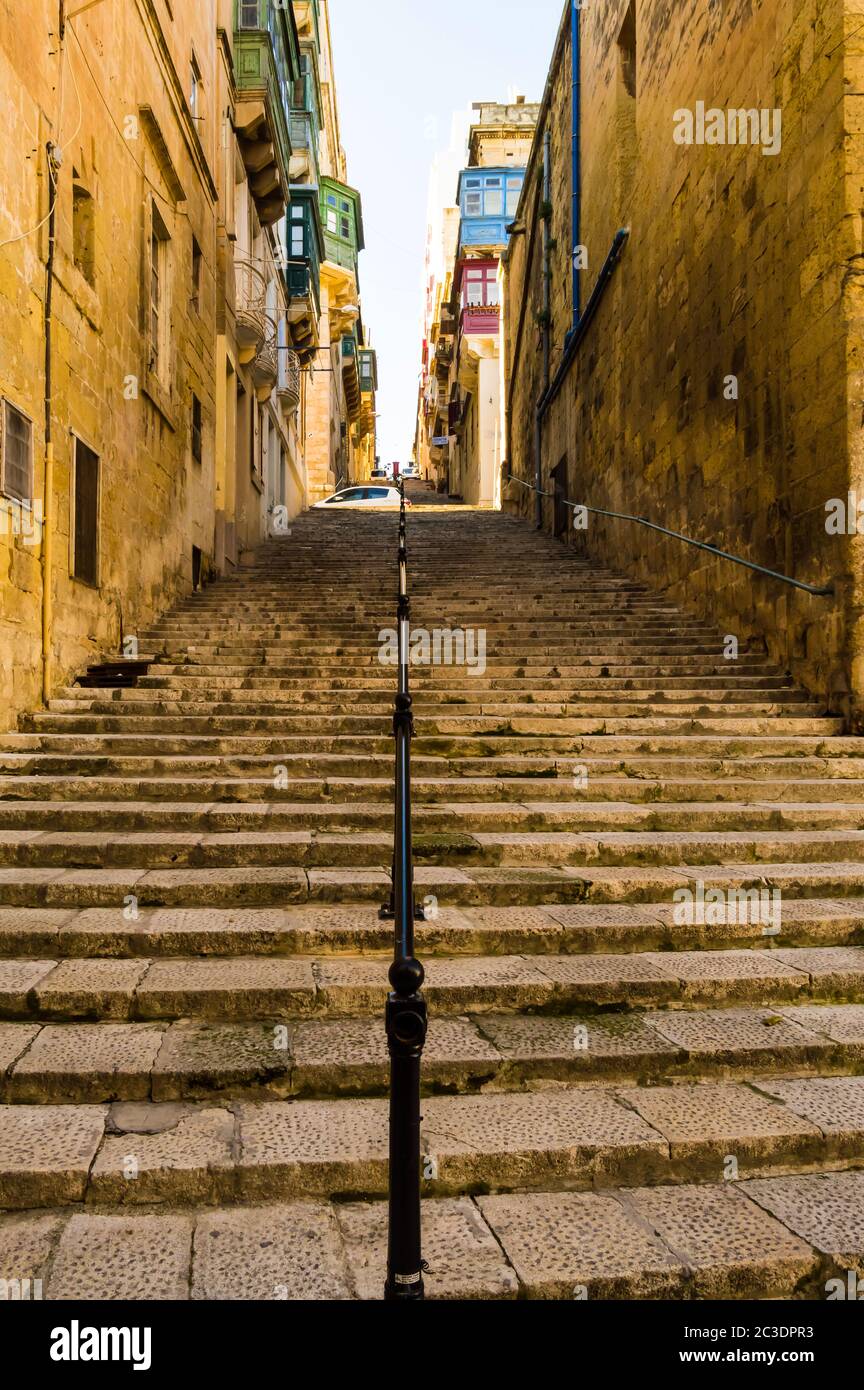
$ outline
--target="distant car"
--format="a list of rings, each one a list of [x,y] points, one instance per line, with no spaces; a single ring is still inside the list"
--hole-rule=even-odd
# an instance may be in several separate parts
[[[373,479],[387,479],[391,476],[385,468],[377,468],[372,470],[370,477]]]
[[[406,478],[419,478],[420,475],[418,466],[414,464],[407,464],[402,469],[402,476]]]
[[[314,505],[316,509],[328,509],[361,507],[366,508],[380,508],[399,507],[401,503],[401,493],[397,488],[366,485],[344,489],[331,497]],[[405,505],[411,505],[409,501]]]

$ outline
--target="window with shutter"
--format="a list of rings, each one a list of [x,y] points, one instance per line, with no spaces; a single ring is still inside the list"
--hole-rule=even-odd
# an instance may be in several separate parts
[[[31,504],[33,493],[32,422],[8,401],[3,405],[2,472],[2,492],[8,497]]]
[[[150,262],[149,271],[149,366],[163,385],[167,385],[170,309],[168,302],[168,260],[169,234],[155,203],[151,202]]]
[[[83,442],[76,439],[75,444],[74,540],[74,578],[93,587],[98,586],[98,522],[99,500],[99,457]]]
[[[192,414],[191,437],[192,457],[197,464],[201,464],[203,456],[203,424],[202,405],[200,400],[194,392],[192,398]]]

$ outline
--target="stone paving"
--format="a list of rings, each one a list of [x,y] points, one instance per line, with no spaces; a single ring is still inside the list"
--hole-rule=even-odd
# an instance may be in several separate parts
[[[754,649],[726,661],[721,636],[625,578],[592,566],[510,517],[433,505],[417,490],[408,528],[415,634],[484,635],[484,659],[413,667],[416,885],[428,918],[417,926],[432,1021],[423,1069],[424,1228],[430,1295],[445,1298],[819,1298],[864,1257],[864,799],[864,746]],[[386,1052],[382,1016],[392,929],[377,913],[391,886],[393,670],[378,655],[394,617],[395,517],[311,514],[231,578],[205,589],[138,639],[154,661],[135,690],[66,690],[0,742],[0,1279],[42,1279],[47,1298],[380,1298],[386,1235]]]

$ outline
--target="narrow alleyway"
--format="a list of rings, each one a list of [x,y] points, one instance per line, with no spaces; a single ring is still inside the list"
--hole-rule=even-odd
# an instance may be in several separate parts
[[[857,1160],[864,1137],[864,949],[855,946],[864,892],[864,746],[756,654],[726,662],[720,637],[630,581],[576,560],[567,549],[505,515],[413,506],[408,524],[414,631],[470,630],[474,664],[415,668],[415,878],[430,919],[417,927],[432,1019],[424,1062],[425,1238],[430,1296],[666,1296],[771,1297],[816,1287],[864,1195],[864,1173],[833,1171]],[[0,1204],[22,1210],[18,1243],[36,1269],[53,1253],[47,1297],[186,1296],[212,1298],[380,1296],[383,1282],[387,1145],[383,1013],[391,927],[378,919],[392,855],[392,667],[379,663],[379,634],[394,624],[396,516],[310,512],[238,574],[186,602],[141,641],[157,660],[136,690],[69,690],[0,743],[0,1011]],[[701,888],[762,890],[759,919],[704,924]]]

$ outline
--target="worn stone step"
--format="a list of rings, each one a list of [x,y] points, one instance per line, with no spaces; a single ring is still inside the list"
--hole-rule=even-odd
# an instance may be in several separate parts
[[[591,653],[558,664],[546,656],[517,654],[507,657],[487,650],[484,677],[472,675],[472,681],[519,680],[525,692],[543,688],[544,680],[555,686],[565,683],[585,686],[586,690],[602,694],[605,689],[689,689],[788,688],[788,678],[758,660],[745,662],[742,671],[729,672],[727,663],[703,656],[697,664],[686,664],[680,657],[657,659],[610,659]],[[380,680],[382,672],[377,648],[364,652],[323,653],[296,655],[281,651],[271,658],[267,647],[248,653],[190,652],[180,645],[154,664],[154,674],[175,672],[186,677],[219,678],[222,673],[269,677],[302,682],[319,680],[329,688],[338,688],[339,682]],[[432,665],[412,668],[412,684],[419,689],[447,689],[466,680],[464,668]]]
[[[270,714],[215,713],[207,707],[184,706],[182,714],[165,707],[163,714],[137,714],[132,706],[121,707],[119,702],[99,713],[50,712],[32,715],[27,723],[35,729],[58,733],[131,733],[200,734],[254,732],[288,735],[303,733],[324,738],[340,735],[381,738],[380,748],[386,747],[385,732],[393,721],[387,714],[358,716],[290,715],[274,709]],[[459,747],[467,751],[465,740],[488,738],[513,740],[547,736],[558,741],[550,746],[568,748],[563,740],[610,734],[675,736],[732,734],[753,737],[775,734],[781,719],[774,717],[738,719],[724,715],[697,717],[676,716],[643,718],[635,714],[629,718],[604,718],[600,715],[583,719],[535,716],[506,719],[503,723],[494,717],[425,718],[419,728],[418,751],[430,751],[430,741],[442,738],[459,739]],[[791,736],[810,736],[827,739],[843,731],[840,718],[804,719],[784,715],[781,726]]]
[[[419,814],[413,856],[418,866],[512,868],[541,865],[571,869],[646,864],[671,866],[725,864],[861,862],[864,868],[864,831],[849,829],[666,831],[601,831],[594,835],[570,831],[487,831],[459,829],[456,815],[449,829],[424,830]],[[37,829],[3,829],[0,833],[0,865],[6,867],[95,869],[231,869],[243,865],[287,869],[366,868],[391,862],[393,839],[385,806],[381,807],[379,832],[374,831],[374,813],[366,817],[369,830],[208,830],[205,825],[192,834],[169,828],[162,831],[41,831]],[[230,808],[222,823],[230,825]]]
[[[650,736],[619,735],[557,736],[517,736],[507,733],[489,738],[416,738],[414,760],[432,757],[463,762],[493,758],[526,758],[548,765],[577,753],[581,762],[598,756],[604,761],[621,756],[621,765],[638,767],[642,760],[666,760],[693,766],[703,759],[711,763],[706,775],[715,777],[734,769],[724,766],[730,760],[770,768],[775,760],[779,773],[791,772],[800,758],[803,773],[810,763],[817,775],[831,776],[837,768],[849,769],[839,775],[853,775],[864,756],[864,740],[848,738],[776,737],[776,720],[773,735],[733,737],[692,735]],[[131,733],[122,729],[103,733],[34,731],[2,736],[0,747],[12,751],[168,756],[193,754],[274,756],[278,761],[286,756],[392,756],[393,737],[370,738],[345,735],[299,738],[276,734],[237,733],[227,738],[205,733],[184,735]]]
[[[604,675],[582,669],[503,667],[497,661],[483,674],[472,670],[468,687],[463,668],[419,667],[412,669],[412,684],[416,690],[449,693],[485,691],[556,692],[574,690],[590,695],[606,692],[647,692],[670,698],[704,691],[708,680],[712,692],[747,698],[751,691],[806,700],[806,694],[789,682],[788,676],[753,673],[737,674],[704,672],[697,675],[669,675],[661,682],[649,675],[627,677]],[[233,685],[237,682],[279,686],[285,689],[327,692],[351,689],[392,689],[392,670],[351,671],[340,663],[311,665],[302,673],[294,666],[278,666],[272,663],[257,666],[221,664],[213,665],[162,662],[153,666],[153,675],[139,680],[152,688],[164,681],[193,689],[213,683]]]
[[[679,951],[772,945],[857,945],[864,941],[864,898],[775,898],[758,887],[729,896],[721,910],[695,906],[686,915],[671,901],[639,903],[552,903],[530,907],[447,908],[428,901],[425,920],[417,921],[417,941],[425,955],[588,955],[598,952]],[[393,923],[381,917],[374,902],[346,906],[313,903],[295,908],[148,908],[130,903],[120,910],[116,903],[106,908],[0,908],[0,954],[58,956],[292,955],[388,951],[393,939]]]
[[[430,1006],[445,1012],[536,1011],[559,1013],[580,1009],[641,1008],[701,1004],[861,1001],[864,997],[864,948],[855,946],[736,950],[651,952],[629,955],[433,956],[428,959],[427,988]],[[0,961],[0,1016],[11,1021],[44,1018],[125,1021],[195,1017],[215,1019],[382,1016],[388,990],[389,957],[225,956],[218,958],[68,958],[60,961],[29,957]]]
[[[846,1171],[659,1187],[605,1189],[601,1192],[539,1192],[422,1200],[422,1225],[429,1268],[424,1277],[427,1298],[435,1300],[636,1300],[825,1299],[833,1288],[848,1289],[848,1268],[858,1269],[864,1257],[864,1174]],[[69,1207],[53,1211],[14,1212],[0,1217],[0,1264],[35,1285],[47,1301],[201,1300],[238,1301],[381,1300],[386,1272],[387,1209],[381,1200],[367,1203],[304,1201],[144,1212],[121,1206],[91,1212]]]
[[[807,825],[858,828],[864,821],[861,780],[855,778],[801,781],[725,780],[711,788],[716,799],[704,803],[705,782],[696,778],[680,781],[593,776],[585,766],[569,765],[568,774],[551,765],[549,775],[472,777],[413,777],[417,824],[436,818],[469,817],[477,830],[505,822],[594,830],[629,824],[697,827],[699,822],[720,827],[740,807],[743,824]],[[134,762],[117,760],[115,769],[133,768],[133,775],[110,775],[109,770],[66,776],[37,765],[24,754],[30,772],[0,778],[0,827],[92,828],[108,816],[117,830],[167,823],[173,817],[190,815],[190,802],[204,823],[234,813],[236,828],[264,822],[268,828],[278,829],[283,818],[301,815],[320,821],[328,817],[347,817],[351,824],[365,807],[374,820],[385,805],[392,811],[393,787],[391,760],[371,761],[365,771],[381,775],[352,778],[327,772],[327,776],[286,776],[312,768],[272,762],[252,774],[220,777],[182,776],[183,766],[149,767],[154,776],[134,776]]]
[[[311,705],[328,714],[339,715],[352,711],[376,714],[393,709],[392,681],[377,687],[367,684],[325,691],[287,688],[279,683],[239,681],[232,683],[157,683],[145,688],[154,695],[152,704],[141,699],[129,702],[145,713],[169,698],[181,707],[207,705],[217,713],[225,706],[239,705],[256,713],[275,704],[291,713],[305,713]],[[824,711],[819,702],[808,702],[797,693],[755,690],[746,692],[705,690],[701,692],[608,691],[602,700],[606,717],[652,716],[668,714],[705,716],[730,713],[737,717],[757,717],[773,713],[820,717]],[[477,717],[485,715],[590,717],[596,713],[598,692],[567,689],[530,692],[454,688],[414,690],[414,705],[417,719],[455,715]],[[62,696],[51,704],[51,709],[73,708],[83,703]],[[86,707],[91,711],[95,704],[88,700]]]
[[[864,894],[864,864],[840,861],[823,863],[710,864],[669,866],[511,867],[416,867],[415,882],[418,899],[454,906],[528,906],[546,903],[584,903],[603,904],[655,902],[664,893],[671,902],[676,888],[695,892],[700,881],[708,888],[765,890],[799,898],[843,897]],[[390,871],[383,866],[360,868],[241,867],[207,869],[77,868],[48,867],[0,868],[0,906],[31,907],[65,907],[114,906],[133,895],[141,906],[174,907],[284,905],[295,903],[380,903],[390,892]]]
[[[224,834],[239,835],[233,862],[341,862],[344,831],[390,831],[393,821],[392,784],[376,786],[377,801],[346,801],[324,798],[324,783],[298,789],[309,799],[292,801],[297,788],[276,788],[270,782],[257,789],[270,795],[253,801],[254,784],[246,788],[247,797],[208,799],[202,787],[200,801],[158,799],[152,784],[146,801],[120,798],[124,783],[115,788],[115,801],[0,801],[0,863],[70,863],[101,866],[127,862],[205,865],[231,845]],[[618,802],[516,801],[493,802],[494,784],[490,785],[488,801],[473,801],[471,784],[466,785],[464,801],[418,802],[413,808],[419,860],[425,859],[428,835],[463,835],[463,843],[443,841],[442,862],[451,862],[450,848],[457,847],[461,862],[478,860],[468,841],[485,844],[486,834],[530,834],[539,862],[558,862],[561,835],[580,836],[689,832],[687,857],[694,862],[692,836],[706,833],[743,835],[756,830],[763,843],[765,831],[837,833],[864,828],[864,809],[860,802],[777,803],[739,802]],[[814,840],[822,858],[833,858],[822,840]],[[179,792],[192,796],[195,784],[180,785]],[[328,794],[339,799],[343,789],[335,785]],[[100,783],[89,784],[90,795],[98,795]],[[318,854],[322,844],[329,851],[325,861]],[[313,835],[313,840],[297,840],[297,833]],[[336,833],[335,859],[328,857]],[[295,854],[305,846],[308,852],[298,861]],[[779,856],[773,839],[771,859]],[[163,792],[178,790],[168,783]],[[255,834],[253,850],[247,836]],[[597,858],[607,860],[602,847]],[[369,845],[365,833],[359,843]]]
[[[701,1082],[652,1087],[611,1086],[426,1098],[423,1108],[424,1196],[493,1190],[583,1190],[679,1183],[719,1182],[734,1169],[735,1179],[855,1167],[864,1157],[864,1078],[840,1076],[752,1082]],[[383,1196],[387,1189],[387,1102],[384,1098],[245,1102],[222,1104],[119,1102],[113,1105],[13,1105],[0,1107],[0,1206],[19,1209],[62,1206],[66,1204],[229,1203],[315,1197]]]
[[[344,692],[320,700],[277,688],[256,690],[245,688],[203,692],[192,690],[158,690],[151,701],[143,698],[146,692],[126,690],[122,693],[143,697],[124,701],[55,699],[49,705],[50,713],[83,711],[90,714],[115,714],[118,704],[130,706],[135,717],[166,713],[180,717],[210,713],[216,718],[242,712],[258,717],[283,712],[294,728],[298,719],[333,720],[342,728],[345,720],[392,718],[393,692]],[[799,702],[713,701],[707,696],[700,700],[651,702],[646,698],[615,700],[607,696],[602,711],[606,720],[695,719],[731,718],[759,720],[776,714],[797,720],[822,717],[821,705]],[[510,699],[503,700],[494,693],[491,699],[466,697],[443,702],[437,697],[414,696],[416,720],[437,726],[450,719],[481,721],[491,719],[589,720],[597,716],[596,698],[577,703]]]
[[[704,904],[684,914],[671,900],[640,903],[587,903],[457,908],[427,904],[426,919],[416,922],[417,941],[424,955],[518,955],[620,953],[776,946],[839,946],[864,944],[864,898],[774,898],[759,887],[728,897],[721,911]],[[392,947],[393,923],[381,918],[377,904],[247,908],[212,907],[152,908],[129,904],[118,909],[116,895],[113,906],[85,908],[0,907],[0,954],[11,956],[83,957],[292,955],[385,952]]]
[[[615,1081],[651,1086],[675,1080],[854,1075],[864,1068],[864,1004],[661,1011],[638,1014],[530,1015],[433,1015],[423,1056],[422,1081],[425,1094],[512,1091],[552,1082],[595,1085]],[[195,1021],[132,1023],[0,1023],[0,1103],[60,1104],[231,1099],[385,1095],[389,1085],[389,1057],[382,1018],[255,1022]]]

